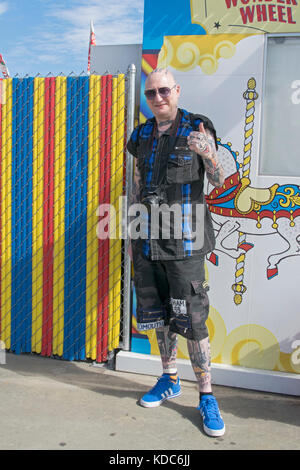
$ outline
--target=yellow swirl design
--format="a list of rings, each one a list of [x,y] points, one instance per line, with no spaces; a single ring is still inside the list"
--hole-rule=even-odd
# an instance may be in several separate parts
[[[295,373],[300,374],[300,364],[296,364],[293,360],[296,352],[288,353],[281,352],[279,344],[275,336],[268,329],[256,324],[247,324],[236,328],[227,334],[225,322],[219,312],[211,305],[208,319],[206,324],[208,328],[211,348],[211,361],[214,363],[233,365],[249,368],[261,369]],[[186,339],[178,334],[178,352],[177,357],[181,359],[189,359]],[[151,346],[151,355],[160,355],[156,337],[155,330],[150,330],[144,335],[147,336]],[[136,328],[136,319],[133,317],[132,323],[134,328]],[[208,271],[205,264],[206,279],[208,279]]]
[[[279,360],[280,350],[278,342],[274,335],[268,330],[260,325],[252,324],[247,324],[234,329],[227,337],[222,352],[222,363],[237,365],[244,367],[263,369],[270,370],[274,370]]]
[[[164,42],[158,58],[158,67],[166,67],[170,66],[181,71],[189,71],[199,66],[205,74],[214,74],[218,68],[218,63],[219,59],[229,59],[234,56],[236,49],[235,45],[240,41],[249,36],[245,35],[238,34],[231,35],[229,40],[227,35],[209,36],[210,35],[196,36],[169,36],[164,38]]]
[[[195,68],[198,63],[200,59],[200,52],[199,48],[195,43],[186,41],[188,42],[181,43],[177,48],[176,53],[176,58],[179,64],[181,64],[181,70],[183,71],[187,71],[192,69]]]
[[[225,324],[221,316],[215,308],[210,307],[210,314],[207,323],[209,333],[211,348],[211,359],[213,363],[218,363],[258,369],[272,370],[300,374],[300,365],[293,362],[293,353],[287,353],[281,352],[278,342],[274,335],[268,330],[260,325],[250,324],[240,326],[227,335]],[[177,357],[183,359],[189,359],[186,339],[179,335],[178,338],[178,352]],[[155,330],[151,330],[147,332],[147,336],[151,345],[151,355],[160,355],[156,337]]]

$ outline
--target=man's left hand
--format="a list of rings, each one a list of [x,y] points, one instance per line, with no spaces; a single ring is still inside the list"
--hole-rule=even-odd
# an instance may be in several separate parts
[[[211,140],[207,134],[204,127],[202,121],[199,125],[199,131],[192,131],[189,135],[187,139],[187,142],[190,149],[203,157],[207,157],[211,155],[213,150],[210,143]]]

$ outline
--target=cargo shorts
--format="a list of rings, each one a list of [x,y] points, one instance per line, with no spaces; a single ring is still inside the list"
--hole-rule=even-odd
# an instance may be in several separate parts
[[[205,279],[204,255],[197,255],[178,260],[157,260],[153,261],[145,256],[140,249],[134,248],[133,253],[134,279],[137,301],[137,308],[136,312],[137,328],[141,332],[168,325],[171,332],[175,332],[188,339],[201,340],[209,336],[206,324],[209,312],[208,284]]]

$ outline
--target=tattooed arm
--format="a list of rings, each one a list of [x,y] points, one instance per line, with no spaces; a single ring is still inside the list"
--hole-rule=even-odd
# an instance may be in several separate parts
[[[208,180],[213,186],[219,187],[223,185],[224,181],[224,172],[221,164],[218,159],[216,147],[214,138],[212,134],[208,129],[204,129],[203,122],[199,126],[199,132],[195,131],[191,132],[188,138],[188,142],[189,148],[199,154],[202,158],[205,168]]]

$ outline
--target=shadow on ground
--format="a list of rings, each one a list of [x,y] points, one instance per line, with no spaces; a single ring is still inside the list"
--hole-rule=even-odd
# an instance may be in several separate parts
[[[1,367],[23,376],[41,376],[58,382],[75,386],[97,393],[120,398],[128,397],[136,400],[137,407],[139,399],[155,382],[156,378],[152,377],[110,370],[106,366],[101,367],[84,362],[72,362],[59,359],[47,358],[32,354],[18,354],[6,353],[6,364]],[[250,418],[288,424],[300,427],[300,398],[298,397],[214,385],[213,390],[223,412],[246,420]],[[196,408],[198,401],[198,395],[196,384],[184,381],[182,397],[178,400],[164,402],[162,406],[170,408],[199,428],[199,417]],[[183,405],[178,402],[184,395],[184,387],[192,388],[195,399],[195,406]]]

